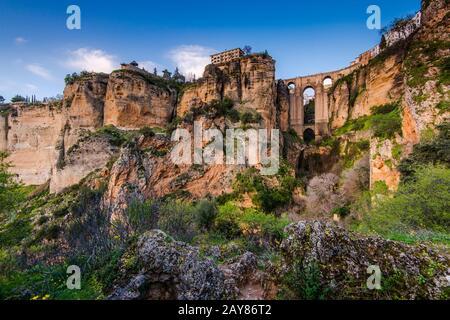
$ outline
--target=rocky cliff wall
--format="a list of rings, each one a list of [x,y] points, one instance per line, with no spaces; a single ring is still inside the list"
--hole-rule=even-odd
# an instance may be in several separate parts
[[[153,127],[165,127],[170,121],[176,106],[177,92],[165,84],[154,81],[154,77],[146,76],[140,73],[127,70],[119,70],[112,73],[109,78],[105,100],[104,125],[113,125],[120,128],[127,129],[138,129],[146,126]]]
[[[177,110],[177,115],[181,116],[195,106],[215,100],[221,100],[225,98],[230,98],[235,104],[235,108],[240,109],[251,109],[256,111],[262,116],[266,128],[272,128],[277,126],[276,120],[277,108],[277,83],[275,79],[275,62],[270,56],[262,54],[253,54],[231,62],[216,65],[212,64],[207,66],[202,79],[185,90],[180,100]]]
[[[7,146],[6,150],[10,154],[8,159],[13,165],[11,171],[16,174],[26,184],[37,185],[42,184],[50,179],[52,168],[58,156],[57,142],[65,122],[65,118],[62,111],[52,109],[47,106],[36,106],[19,108],[8,115],[7,131],[5,136],[7,139],[3,143]]]

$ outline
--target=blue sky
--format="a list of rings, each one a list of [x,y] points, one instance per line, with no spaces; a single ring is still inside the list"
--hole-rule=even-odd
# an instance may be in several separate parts
[[[287,78],[342,68],[364,51],[376,45],[380,38],[379,31],[366,28],[367,6],[374,4],[381,7],[382,26],[387,25],[395,18],[414,13],[420,9],[420,0],[369,0],[273,1],[212,0],[208,1],[184,0],[135,1],[39,0],[0,0],[0,94],[8,99],[16,93],[24,95],[36,94],[38,98],[55,95],[63,91],[65,74],[88,69],[99,71],[110,71],[118,67],[121,62],[137,61],[149,69],[156,65],[160,71],[164,68],[172,70],[178,65],[183,73],[200,73],[211,53],[249,44],[256,51],[268,50],[277,62],[277,78]],[[66,25],[66,9],[71,3],[81,7],[81,30],[67,30]]]

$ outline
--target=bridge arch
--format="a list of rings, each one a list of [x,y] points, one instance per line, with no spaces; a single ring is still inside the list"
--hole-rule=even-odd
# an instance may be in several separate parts
[[[289,92],[289,94],[294,94],[295,92],[296,86],[294,82],[289,82],[287,85]]]
[[[332,80],[331,76],[326,76],[323,80],[322,82],[324,89],[328,89],[332,87],[333,83],[333,78]]]
[[[304,121],[303,121],[305,125],[315,124],[315,108],[316,92],[315,88],[311,86],[307,86],[303,91],[303,106],[304,118],[303,116]]]
[[[313,129],[309,128],[307,128],[303,133],[303,140],[308,144],[313,141],[315,140],[315,133]]]

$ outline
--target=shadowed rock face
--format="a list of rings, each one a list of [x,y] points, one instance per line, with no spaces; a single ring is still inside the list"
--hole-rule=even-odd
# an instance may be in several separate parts
[[[314,221],[312,222],[301,222],[289,225],[286,229],[288,236],[281,245],[285,267],[289,270],[295,264],[305,267],[312,264],[317,265],[320,271],[320,283],[335,298],[373,298],[439,299],[443,291],[448,285],[446,278],[449,260],[424,246],[411,246],[375,237],[359,237],[339,227],[323,222]],[[378,265],[382,273],[381,286],[384,291],[367,290],[366,283],[368,277],[367,268],[371,265]]]
[[[137,257],[142,266],[142,270],[130,280],[126,286],[115,290],[109,299],[183,299],[194,300],[221,299],[225,293],[224,276],[211,259],[201,258],[198,249],[181,242],[175,241],[160,230],[154,230],[146,233],[139,239],[137,246]]]
[[[203,257],[200,253],[199,248],[175,240],[160,230],[153,230],[147,232],[140,237],[137,243],[136,250],[137,261],[141,268],[138,274],[132,275],[124,273],[125,285],[116,287],[108,299],[115,300],[154,299],[163,300],[167,299],[190,300],[213,300],[239,297],[240,290],[252,277],[257,268],[257,259],[253,253],[248,252],[227,262],[224,266],[218,267],[212,259]]]
[[[114,126],[125,129],[138,129],[146,126],[153,127],[165,127],[170,121],[175,108],[177,95],[175,91],[167,87],[153,84],[144,76],[138,73],[125,70],[121,70],[111,73],[109,80],[105,101],[104,124]]]

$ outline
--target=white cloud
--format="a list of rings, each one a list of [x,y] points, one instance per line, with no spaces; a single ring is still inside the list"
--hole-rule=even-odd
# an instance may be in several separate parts
[[[87,71],[102,72],[109,73],[114,70],[117,65],[116,58],[112,55],[108,54],[102,50],[96,49],[80,48],[76,50],[69,53],[69,57],[65,63],[68,68],[74,69],[74,71]]]
[[[215,50],[197,45],[182,45],[170,51],[169,55],[171,59],[174,63],[179,69],[181,73],[187,76],[194,74],[197,78],[202,77],[205,66],[210,63],[210,55],[217,51]]]
[[[47,80],[53,79],[49,71],[43,67],[38,64],[30,64],[26,66],[26,69],[32,73]]]
[[[15,43],[19,45],[27,42],[29,41],[22,37],[16,37],[15,39]]]

